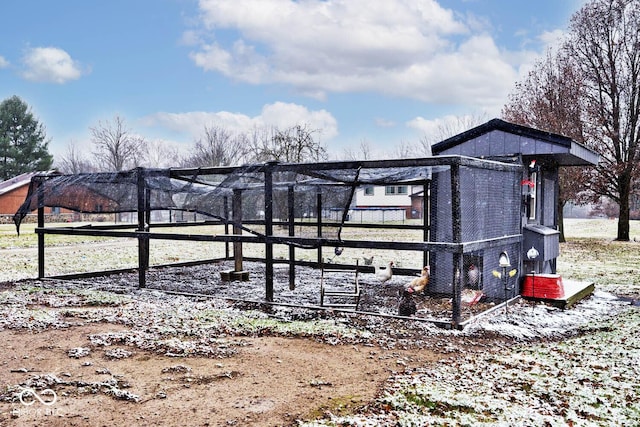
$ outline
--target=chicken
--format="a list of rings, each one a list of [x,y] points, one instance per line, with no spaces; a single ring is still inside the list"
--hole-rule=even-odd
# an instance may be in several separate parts
[[[417,309],[415,302],[413,299],[413,288],[408,288],[401,291],[401,295],[398,310],[398,315],[408,317],[413,315],[416,313]]]
[[[390,262],[389,262],[388,266],[374,266],[376,278],[381,282],[383,283],[383,284],[391,279],[393,275],[393,272],[392,267],[394,266],[394,262],[392,261]]]
[[[480,275],[479,270],[474,264],[470,264],[468,268],[467,275],[467,283],[468,287],[475,289],[478,289],[479,281],[479,277]]]
[[[370,256],[372,257],[363,257],[364,265],[368,265],[366,266],[372,265],[374,257],[375,256]]]
[[[427,287],[429,282],[430,276],[430,266],[424,266],[421,273],[421,276],[413,279],[410,283],[409,288],[413,290],[414,292],[419,293],[424,291]]]

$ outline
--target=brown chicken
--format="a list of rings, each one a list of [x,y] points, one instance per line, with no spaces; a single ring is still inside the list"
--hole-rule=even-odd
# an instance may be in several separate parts
[[[411,282],[409,286],[410,289],[413,289],[414,292],[419,293],[424,292],[428,285],[430,277],[430,266],[424,266],[421,273],[421,276],[414,278]]]

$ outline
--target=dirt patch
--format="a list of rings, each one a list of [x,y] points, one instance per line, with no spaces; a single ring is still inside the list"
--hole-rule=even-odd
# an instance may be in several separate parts
[[[0,403],[0,424],[69,426],[104,425],[227,426],[231,425],[282,426],[295,425],[296,419],[310,419],[328,410],[336,414],[350,412],[372,400],[391,374],[431,363],[444,355],[427,350],[392,350],[360,345],[328,345],[305,339],[272,337],[241,338],[241,349],[231,357],[217,359],[197,357],[181,358],[168,357],[126,346],[117,346],[131,352],[131,356],[118,359],[105,355],[114,348],[95,346],[89,339],[89,335],[126,330],[111,324],[92,324],[44,331],[36,333],[10,330],[0,331],[0,339],[3,345],[0,349],[2,388],[22,384],[34,378],[54,377],[48,386],[58,396],[54,405],[46,406],[37,401],[28,407],[19,401]],[[88,349],[89,355],[76,357],[68,351],[79,348]],[[127,392],[119,397],[111,392],[115,389]],[[43,400],[52,398],[42,395]]]

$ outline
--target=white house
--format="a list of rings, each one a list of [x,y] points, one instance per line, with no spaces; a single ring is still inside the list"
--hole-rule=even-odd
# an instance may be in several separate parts
[[[418,208],[416,202],[412,202],[416,194],[422,196],[423,186],[419,186],[403,184],[393,184],[395,185],[378,186],[372,185],[359,187],[355,193],[354,201],[350,214],[350,220],[355,221],[369,221],[402,220],[409,218],[421,217],[421,199]]]

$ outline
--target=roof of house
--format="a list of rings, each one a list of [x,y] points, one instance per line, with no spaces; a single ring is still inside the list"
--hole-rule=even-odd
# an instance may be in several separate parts
[[[434,155],[451,154],[457,154],[478,157],[500,156],[518,154],[526,156],[551,156],[561,166],[590,166],[597,165],[600,156],[595,152],[565,136],[512,123],[499,119],[493,119],[485,123],[433,145],[432,150]]]
[[[28,172],[9,179],[5,181],[0,182],[0,195],[8,193],[14,190],[30,183],[32,177],[38,175],[48,175],[56,172],[54,171],[47,171],[45,172],[39,171],[35,172]]]

